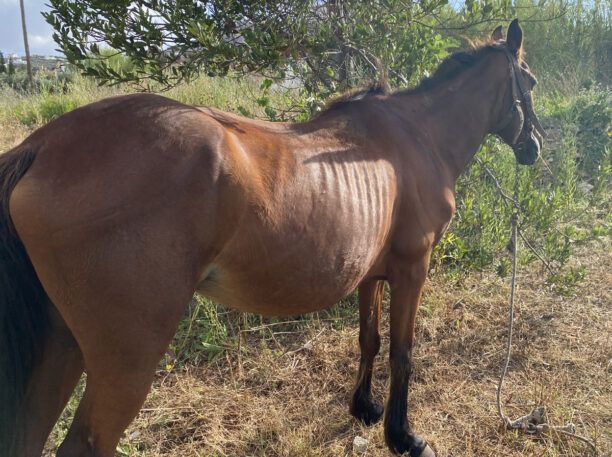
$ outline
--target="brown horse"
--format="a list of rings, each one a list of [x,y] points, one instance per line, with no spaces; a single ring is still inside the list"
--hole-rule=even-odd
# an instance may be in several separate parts
[[[425,457],[435,454],[410,428],[407,416],[407,398],[415,320],[431,252],[454,216],[454,183],[488,133],[496,133],[513,148],[518,162],[531,165],[539,157],[541,128],[532,109],[530,92],[536,81],[521,58],[522,30],[514,20],[504,41],[499,27],[489,43],[452,55],[419,88],[389,95],[371,94],[334,104],[319,117],[304,124],[277,124],[250,120],[215,110],[191,107],[156,95],[132,95],[104,100],[73,111],[34,132],[23,143],[0,158],[0,348],[0,455],[38,457],[52,428],[83,371],[88,374],[85,392],[58,456],[111,457],[124,430],[138,412],[151,385],[156,368],[194,291],[237,309],[264,314],[291,315],[327,308],[358,286],[359,296],[361,361],[350,412],[368,425],[379,421],[384,409],[371,395],[372,362],[380,346],[379,327],[384,280],[390,284],[390,391],[384,423],[387,443],[393,452]]]

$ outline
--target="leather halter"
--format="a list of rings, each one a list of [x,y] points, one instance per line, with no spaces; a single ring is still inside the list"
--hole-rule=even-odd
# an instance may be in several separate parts
[[[546,133],[534,111],[531,96],[529,90],[526,86],[521,70],[518,64],[518,59],[504,46],[503,50],[508,60],[509,64],[512,95],[512,104],[508,112],[495,130],[495,133],[500,132],[512,122],[517,111],[522,119],[522,128],[515,133],[510,146],[515,146],[521,133],[525,128],[531,133],[534,129],[540,137],[544,138]],[[525,108],[521,110],[521,105]]]

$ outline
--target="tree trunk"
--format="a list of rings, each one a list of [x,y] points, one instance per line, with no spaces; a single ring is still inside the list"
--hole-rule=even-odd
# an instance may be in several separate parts
[[[33,82],[32,70],[31,65],[29,47],[27,33],[26,20],[24,2],[24,0],[20,0],[20,5],[22,24],[23,35],[26,58],[27,73],[30,91],[32,91],[34,87]]]

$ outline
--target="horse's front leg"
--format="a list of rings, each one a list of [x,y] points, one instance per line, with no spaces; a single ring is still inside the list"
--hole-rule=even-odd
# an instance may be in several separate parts
[[[385,423],[385,437],[388,445],[392,451],[401,454],[407,452],[410,457],[435,457],[434,453],[424,440],[411,431],[407,415],[407,402],[409,379],[411,372],[411,351],[413,346],[415,321],[422,291],[427,273],[430,255],[430,250],[423,257],[417,260],[397,260],[391,268],[392,274],[388,277],[391,290],[390,317],[390,360],[391,376],[390,393],[386,410]]]
[[[372,399],[371,390],[371,382],[373,367],[373,362],[380,349],[380,319],[384,290],[384,282],[380,280],[371,280],[362,283],[359,287],[359,301],[360,327],[359,340],[361,355],[358,376],[350,407],[351,414],[366,425],[370,425],[379,421],[382,416],[384,409],[382,405]]]

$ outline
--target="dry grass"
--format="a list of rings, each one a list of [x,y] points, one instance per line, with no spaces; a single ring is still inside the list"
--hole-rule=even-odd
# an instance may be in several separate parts
[[[10,121],[5,121],[1,123],[2,133],[0,136],[0,154],[16,146],[24,140],[31,131],[26,127],[14,119]]]
[[[387,456],[381,424],[366,429],[349,416],[347,408],[358,361],[357,314],[345,319],[313,319],[298,328],[293,324],[274,326],[263,332],[249,332],[238,350],[230,350],[213,362],[159,375],[144,408],[127,432],[121,451],[128,455],[165,456],[290,456],[311,457],[352,455],[351,442],[357,434],[370,440],[367,456]],[[508,284],[492,274],[474,274],[458,283],[439,277],[427,283],[414,357],[416,368],[410,393],[411,417],[414,428],[427,438],[440,456],[590,456],[587,445],[558,437],[535,439],[504,431],[496,415],[495,388],[505,345]],[[577,254],[576,258],[587,263],[588,275],[573,298],[562,298],[545,289],[535,265],[521,276],[515,345],[503,397],[507,413],[514,418],[527,413],[536,405],[546,404],[551,425],[574,421],[580,433],[594,440],[602,456],[612,452],[612,389],[610,384],[612,264],[608,243],[597,242]],[[389,383],[385,348],[375,366],[374,387],[377,398],[384,398]],[[386,344],[388,325],[383,323]]]

